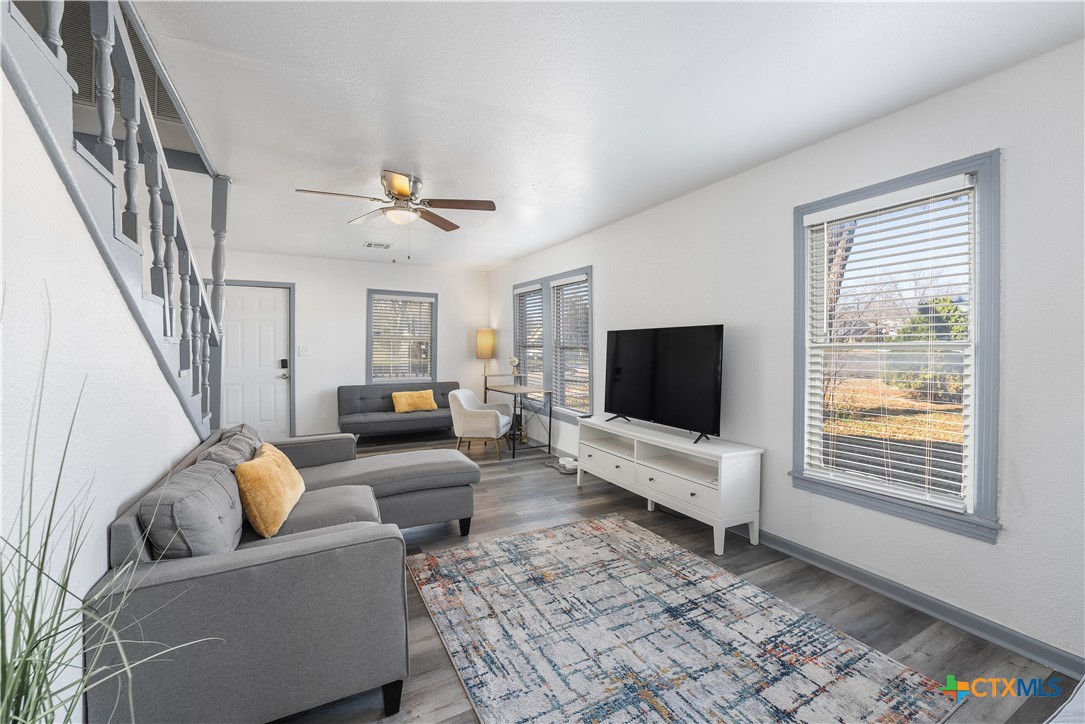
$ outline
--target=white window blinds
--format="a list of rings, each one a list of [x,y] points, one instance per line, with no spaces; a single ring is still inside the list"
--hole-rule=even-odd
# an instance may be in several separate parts
[[[551,287],[553,339],[552,376],[553,404],[584,414],[590,410],[590,291],[587,277],[571,280],[560,280]]]
[[[433,360],[436,296],[399,296],[391,294],[373,294],[370,309],[371,381],[426,381],[434,379]]]
[[[804,472],[816,477],[964,512],[971,506],[973,404],[975,223],[974,190],[965,188],[885,208],[808,225],[808,296]]]
[[[519,358],[519,374],[518,383],[541,388],[544,383],[544,340],[543,317],[543,291],[539,286],[515,293],[515,356]]]

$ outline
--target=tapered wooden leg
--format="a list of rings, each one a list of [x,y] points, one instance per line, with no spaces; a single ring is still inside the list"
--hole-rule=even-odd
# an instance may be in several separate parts
[[[456,449],[459,450],[460,450],[462,443],[462,438],[458,438],[457,441],[457,445]]]
[[[498,461],[501,461],[502,457],[501,449],[499,440],[495,440],[495,449],[497,456]]]
[[[461,536],[465,536],[469,535],[471,524],[472,517],[470,517],[459,519],[459,523],[460,531]]]
[[[402,694],[403,680],[397,680],[382,686],[382,690],[384,707],[384,716],[390,716],[400,712]]]

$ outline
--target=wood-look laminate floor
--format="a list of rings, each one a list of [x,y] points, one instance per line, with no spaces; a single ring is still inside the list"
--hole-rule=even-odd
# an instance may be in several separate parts
[[[564,475],[544,464],[555,459],[539,450],[519,451],[514,461],[505,450],[499,463],[492,447],[476,443],[465,453],[481,465],[481,481],[476,490],[475,511],[470,538],[476,540],[541,528],[608,513],[618,513],[814,615],[880,651],[940,682],[951,672],[961,681],[981,677],[1060,678],[1063,698],[969,697],[950,722],[1042,722],[1059,706],[1076,684],[1075,680],[844,579],[762,545],[756,546],[728,531],[724,556],[713,555],[711,527],[660,508],[648,513],[644,499],[588,474],[578,489],[573,475]],[[408,577],[411,674],[403,688],[402,711],[386,722],[476,722],[477,718],[417,590]],[[367,722],[383,720],[381,692],[377,689],[282,720],[297,723]],[[456,522],[404,530],[408,554],[459,545],[469,539],[460,538]],[[437,447],[455,447],[455,439],[440,433],[402,441],[383,441],[361,445],[358,456]]]

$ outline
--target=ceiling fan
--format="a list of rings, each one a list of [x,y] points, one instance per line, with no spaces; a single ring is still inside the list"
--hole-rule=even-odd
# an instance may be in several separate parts
[[[386,198],[306,189],[295,189],[295,192],[361,199],[381,203],[391,202],[391,205],[382,207],[361,215],[348,222],[352,224],[359,223],[375,214],[382,214],[390,221],[397,224],[410,224],[420,218],[447,232],[456,230],[460,227],[451,221],[435,213],[430,209],[454,209],[488,211],[493,211],[497,208],[492,200],[441,199],[424,199],[419,197],[422,184],[420,179],[412,175],[386,170],[381,171],[381,181]]]

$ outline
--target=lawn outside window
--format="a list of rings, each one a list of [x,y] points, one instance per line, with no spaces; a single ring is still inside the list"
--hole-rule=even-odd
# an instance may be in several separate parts
[[[796,331],[794,466],[792,474],[796,487],[992,542],[997,538],[997,465],[998,251],[998,155],[995,151],[796,208]]]

